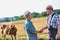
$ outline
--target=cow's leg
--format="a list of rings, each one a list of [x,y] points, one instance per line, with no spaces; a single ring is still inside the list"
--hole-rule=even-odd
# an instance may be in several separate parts
[[[12,40],[13,40],[13,35],[11,35]]]
[[[14,40],[16,40],[16,35],[14,35]]]
[[[2,40],[6,40],[6,35],[4,34],[2,34]]]

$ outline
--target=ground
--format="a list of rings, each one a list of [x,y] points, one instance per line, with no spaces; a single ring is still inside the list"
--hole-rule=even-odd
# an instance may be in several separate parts
[[[26,33],[24,29],[24,24],[25,20],[21,20],[17,21],[14,21],[15,24],[18,30],[17,33],[17,39],[20,40],[26,40]],[[46,21],[47,17],[43,17],[39,18],[32,18],[32,21],[37,31],[38,30],[39,30],[43,27],[44,27],[45,24],[46,26]],[[42,33],[38,33],[38,39],[41,40],[45,40],[46,39],[47,40],[48,38],[48,30],[46,30]],[[2,36],[0,31],[0,33],[0,39]],[[7,35],[8,40],[9,38],[11,37]],[[10,23],[9,21],[8,23]],[[0,28],[0,30],[1,30],[1,29]]]

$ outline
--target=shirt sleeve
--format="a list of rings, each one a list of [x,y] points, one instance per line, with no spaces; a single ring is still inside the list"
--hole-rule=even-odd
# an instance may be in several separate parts
[[[59,25],[60,23],[60,19],[58,15],[56,17],[56,24]]]
[[[33,22],[27,22],[24,27],[24,28],[28,33],[32,33],[36,32],[36,30],[33,24],[31,23]]]
[[[29,27],[30,32],[32,33],[36,32],[36,30],[33,24],[32,23],[28,23],[30,24]]]

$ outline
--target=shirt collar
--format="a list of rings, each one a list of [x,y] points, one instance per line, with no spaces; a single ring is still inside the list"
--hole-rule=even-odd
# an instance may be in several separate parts
[[[51,16],[55,13],[53,12],[52,11],[51,15],[48,16]]]
[[[32,20],[26,19],[27,21],[31,21]]]

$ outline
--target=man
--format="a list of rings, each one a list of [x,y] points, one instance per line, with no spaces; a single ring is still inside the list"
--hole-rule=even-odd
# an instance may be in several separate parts
[[[47,19],[47,23],[45,27],[43,27],[40,31],[44,32],[43,31],[44,29],[48,29],[49,31],[49,40],[55,40],[59,38],[60,33],[60,20],[58,15],[56,14],[58,13],[53,12],[53,7],[50,5],[49,4],[46,8],[46,11],[49,15]],[[59,39],[59,40],[60,40],[60,39]]]
[[[27,34],[27,36],[28,40],[37,40],[37,33],[42,32],[40,31],[36,31],[36,30],[32,22],[31,23],[32,16],[30,12],[28,11],[26,11],[24,15],[26,19],[25,25],[24,28]]]

